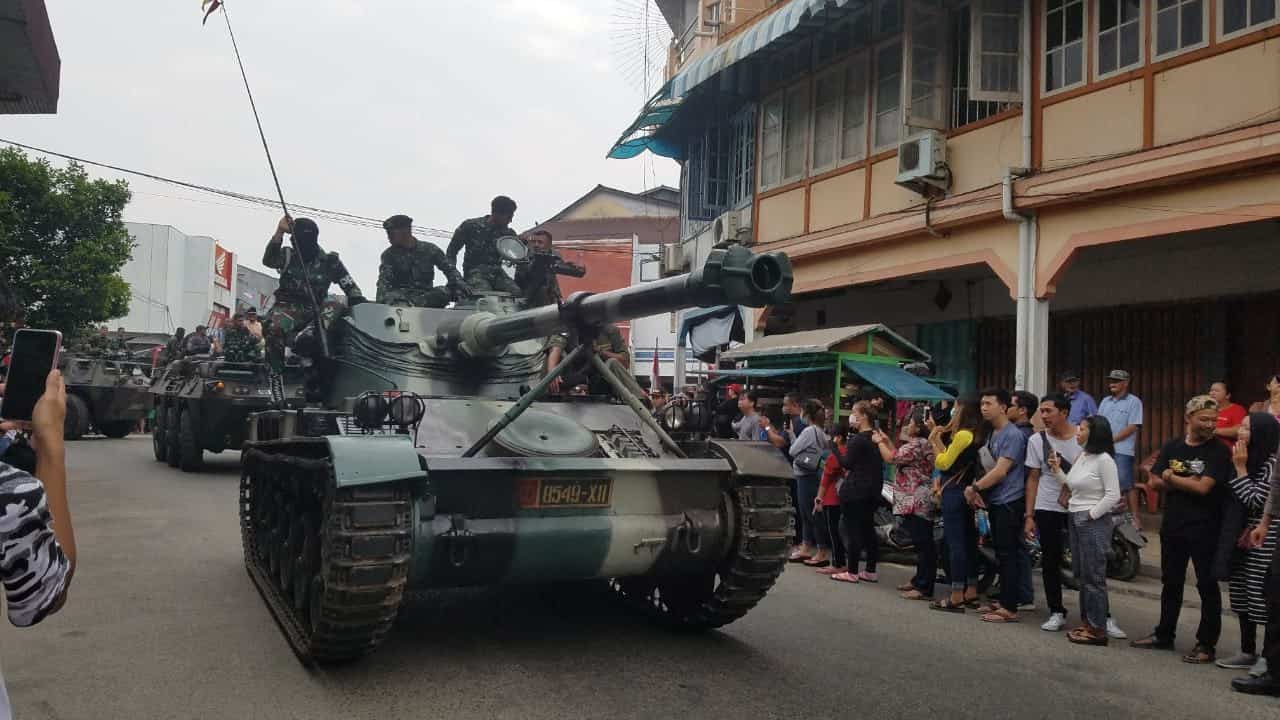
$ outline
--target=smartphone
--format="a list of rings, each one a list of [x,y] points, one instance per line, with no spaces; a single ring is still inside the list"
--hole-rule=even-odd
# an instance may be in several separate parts
[[[20,421],[30,421],[37,401],[43,393],[48,375],[54,368],[61,347],[62,335],[59,331],[20,329],[15,334],[8,372],[5,383],[5,394],[0,400],[0,416],[7,420]]]

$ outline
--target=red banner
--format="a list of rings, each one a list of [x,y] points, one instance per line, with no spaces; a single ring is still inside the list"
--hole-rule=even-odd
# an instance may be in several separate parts
[[[234,272],[234,254],[215,243],[214,271],[215,275],[214,282],[219,286],[230,290],[232,276]]]
[[[230,316],[229,309],[225,307],[215,303],[209,317],[206,327],[210,329],[222,328]]]

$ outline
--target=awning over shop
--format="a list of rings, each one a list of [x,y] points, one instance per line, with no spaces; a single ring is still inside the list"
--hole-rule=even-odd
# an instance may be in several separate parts
[[[707,372],[714,377],[707,384],[721,383],[735,379],[744,378],[776,377],[834,370],[833,366],[825,365],[813,367],[782,368],[741,369],[735,370],[711,370]]]
[[[897,400],[920,401],[954,401],[954,397],[920,378],[907,372],[896,365],[866,362],[854,360],[844,360],[844,367],[882,390],[891,397]]]
[[[772,12],[764,19],[688,64],[648,101],[637,118],[620,137],[608,154],[611,159],[630,159],[647,149],[665,157],[678,157],[679,148],[656,137],[660,130],[671,120],[682,101],[692,90],[734,64],[761,51],[800,27],[805,21],[816,17],[827,11],[863,3],[867,0],[789,0],[779,9]]]

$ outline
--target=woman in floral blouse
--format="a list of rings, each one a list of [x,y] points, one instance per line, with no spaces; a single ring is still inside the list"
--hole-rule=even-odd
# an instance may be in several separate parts
[[[903,524],[910,534],[917,553],[916,573],[909,583],[898,586],[903,598],[915,600],[932,600],[934,593],[934,584],[937,567],[937,556],[933,538],[935,506],[931,494],[934,453],[927,438],[928,432],[921,409],[917,408],[909,415],[903,431],[904,443],[895,449],[887,435],[879,431],[874,432],[873,437],[883,460],[896,466],[893,508],[895,514],[903,517]]]

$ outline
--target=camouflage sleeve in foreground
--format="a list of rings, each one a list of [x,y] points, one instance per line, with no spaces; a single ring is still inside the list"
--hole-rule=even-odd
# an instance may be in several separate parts
[[[264,253],[262,261],[265,266],[271,268],[278,270],[282,270],[284,266],[283,238],[277,238],[273,236],[269,241]]]
[[[626,344],[619,329],[614,325],[610,324],[605,326],[605,332],[610,343],[610,348],[612,352],[620,354],[624,357],[619,361],[625,366],[630,366],[630,355],[629,348]]]
[[[0,462],[0,577],[4,584],[8,616],[14,626],[25,627],[38,623],[57,608],[66,586],[70,565],[55,537],[43,484],[32,475]]]
[[[424,247],[432,263],[444,274],[448,286],[453,287],[463,285],[463,278],[449,256],[437,246],[428,242],[423,242],[419,244]]]
[[[473,231],[469,220],[464,220],[455,231],[447,248],[447,259],[449,263],[456,266],[458,254],[468,243]]]
[[[365,296],[340,259],[337,253],[332,252],[328,254],[329,270],[329,281],[338,284],[348,298],[358,297],[363,299]]]
[[[379,272],[376,289],[375,301],[382,304],[385,300],[387,291],[394,287],[395,280],[394,275],[392,251],[389,247],[388,249],[384,250],[380,257]]]

